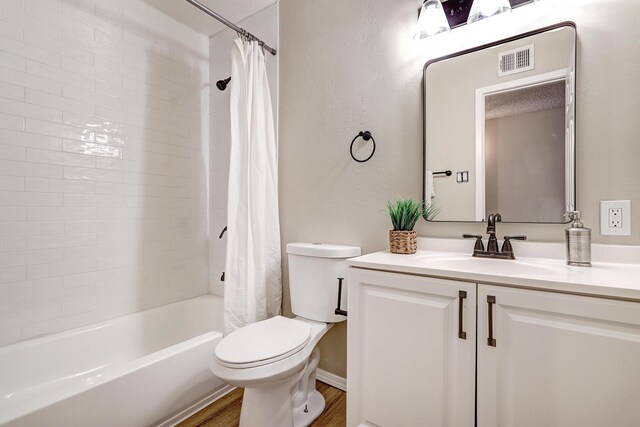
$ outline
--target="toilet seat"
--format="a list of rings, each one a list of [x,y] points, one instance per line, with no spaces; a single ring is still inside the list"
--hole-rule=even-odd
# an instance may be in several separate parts
[[[305,322],[280,316],[275,317],[243,327],[226,336],[215,348],[215,358],[220,365],[231,368],[241,369],[261,366],[276,362],[291,356],[299,351],[307,345],[311,338],[311,326]]]

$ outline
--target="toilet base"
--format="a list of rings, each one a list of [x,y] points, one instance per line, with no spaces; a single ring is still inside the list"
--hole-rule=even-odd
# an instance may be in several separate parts
[[[306,404],[300,407],[293,409],[293,423],[294,427],[304,427],[308,426],[324,411],[325,405],[325,399],[317,390],[313,390],[308,396],[308,399]]]
[[[315,389],[316,371],[320,357],[319,350],[315,347],[305,367],[297,374],[285,381],[255,388],[249,387],[245,388],[240,417],[240,427],[307,427],[322,413],[325,407],[324,397]]]

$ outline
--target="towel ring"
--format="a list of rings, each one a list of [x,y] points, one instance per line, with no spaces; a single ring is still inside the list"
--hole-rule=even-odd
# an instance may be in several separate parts
[[[350,153],[352,158],[357,162],[362,163],[366,162],[372,158],[374,154],[376,149],[376,145],[375,140],[369,131],[360,131],[353,139],[350,146]],[[365,141],[371,140],[373,144],[373,148],[371,154],[365,159],[359,159],[354,156],[353,151],[353,146],[355,142],[360,136]]]

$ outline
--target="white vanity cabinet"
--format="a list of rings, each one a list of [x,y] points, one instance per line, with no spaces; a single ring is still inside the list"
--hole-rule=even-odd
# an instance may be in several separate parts
[[[415,426],[484,427],[640,427],[640,303],[544,291],[495,286],[416,275],[349,267],[347,426],[411,427]],[[466,339],[459,337],[460,312]],[[467,298],[460,298],[461,290]]]
[[[349,286],[348,319],[348,426],[412,427],[417,426],[472,426],[474,418],[476,325],[475,313],[476,301],[476,284],[400,274],[350,268],[348,279]]]
[[[640,426],[640,303],[485,285],[478,285],[477,427],[600,427],[604,426],[631,427]],[[489,345],[489,326],[492,322],[494,346]]]

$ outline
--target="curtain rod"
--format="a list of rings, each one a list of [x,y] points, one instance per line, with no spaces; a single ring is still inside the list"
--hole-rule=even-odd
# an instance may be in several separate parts
[[[251,40],[257,41],[260,47],[261,47],[275,56],[277,52],[276,50],[270,47],[265,43],[252,34],[228,20],[211,9],[206,6],[195,0],[186,0],[186,1],[217,20],[235,31],[242,36]]]

